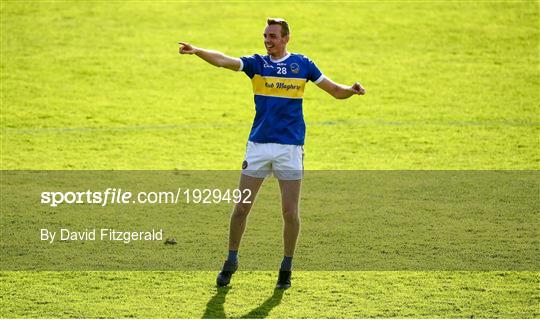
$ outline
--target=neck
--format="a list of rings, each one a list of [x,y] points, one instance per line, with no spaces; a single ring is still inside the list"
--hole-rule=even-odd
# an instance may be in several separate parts
[[[276,54],[269,56],[274,60],[278,60],[284,57],[288,54],[287,50],[285,50],[277,54]]]

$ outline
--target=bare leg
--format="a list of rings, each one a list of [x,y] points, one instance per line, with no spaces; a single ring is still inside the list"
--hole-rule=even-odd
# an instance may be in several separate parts
[[[279,180],[280,190],[281,188],[282,206],[282,210],[284,225],[283,229],[284,249],[284,255],[287,256],[292,257],[294,253],[300,229],[299,202],[301,184],[301,180]]]
[[[242,199],[235,207],[230,219],[229,240],[229,250],[233,250],[237,251],[239,248],[241,239],[245,229],[248,215],[251,209],[254,200],[258,191],[264,180],[263,178],[255,178],[242,174],[239,183],[239,189],[242,190],[249,189],[251,192],[251,196],[244,198],[247,195],[242,191]],[[243,203],[245,198],[247,202],[252,202],[250,203]]]

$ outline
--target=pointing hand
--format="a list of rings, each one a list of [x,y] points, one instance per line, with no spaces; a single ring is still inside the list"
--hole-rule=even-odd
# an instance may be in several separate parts
[[[182,54],[194,54],[199,50],[196,47],[191,45],[192,44],[181,42],[177,42],[180,44],[179,53]]]

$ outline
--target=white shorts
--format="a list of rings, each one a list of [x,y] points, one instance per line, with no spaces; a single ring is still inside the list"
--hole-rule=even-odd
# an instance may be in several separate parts
[[[273,172],[274,176],[280,180],[299,180],[303,178],[303,166],[304,150],[302,145],[289,145],[273,143],[256,143],[248,140],[245,158],[242,164],[242,173],[249,176],[257,178],[265,178]]]

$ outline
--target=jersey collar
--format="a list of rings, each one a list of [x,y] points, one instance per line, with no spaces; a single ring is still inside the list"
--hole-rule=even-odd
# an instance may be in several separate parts
[[[287,55],[277,60],[274,60],[269,56],[270,61],[274,63],[278,63],[283,61],[290,57],[291,55],[291,53],[288,53]]]

